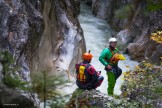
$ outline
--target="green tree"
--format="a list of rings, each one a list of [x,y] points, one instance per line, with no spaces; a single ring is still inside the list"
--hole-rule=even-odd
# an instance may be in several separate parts
[[[56,100],[59,99],[60,99],[61,95],[61,94],[57,89],[58,86],[64,85],[66,81],[64,80],[63,79],[63,78],[59,76],[55,76],[50,74],[46,71],[41,71],[43,72],[38,72],[32,75],[32,87],[33,91],[37,93],[39,97],[44,103],[44,108],[46,108],[46,101],[49,100],[53,101],[52,99]],[[57,104],[59,103],[54,103]],[[53,105],[54,107],[54,104]]]
[[[28,82],[24,82],[20,76],[18,75],[20,74],[17,74],[19,70],[19,67],[15,65],[14,66],[15,61],[12,55],[6,50],[7,51],[0,51],[0,61],[2,64],[3,68],[2,72],[3,70],[3,77],[2,81],[7,87],[12,88],[18,88],[24,90],[28,89],[24,86],[28,84]]]

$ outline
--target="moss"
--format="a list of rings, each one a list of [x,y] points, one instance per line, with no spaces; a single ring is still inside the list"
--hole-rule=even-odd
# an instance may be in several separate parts
[[[66,108],[74,108],[78,106],[80,108],[91,108],[90,103],[89,105],[90,97],[86,97],[82,95],[84,94],[86,90],[81,89],[77,88],[73,93],[72,97],[71,98],[67,104],[66,103]],[[93,106],[93,108],[99,108],[97,106]]]
[[[147,6],[146,5],[146,10],[150,12],[157,11],[161,9],[162,9],[162,0],[155,0],[157,1],[150,0],[146,0]]]
[[[77,96],[82,94],[85,90],[77,88],[74,92],[72,96],[72,98],[76,98]]]
[[[127,18],[131,15],[134,8],[134,5],[132,4],[128,4],[119,9],[115,11],[115,17],[118,18],[122,19]]]

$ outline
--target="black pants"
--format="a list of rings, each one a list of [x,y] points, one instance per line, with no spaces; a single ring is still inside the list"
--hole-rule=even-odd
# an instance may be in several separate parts
[[[107,69],[105,66],[105,70],[108,72],[110,72],[114,73],[116,81],[122,73],[122,70],[117,66],[112,66],[112,69]]]
[[[86,89],[87,90],[94,89],[100,86],[104,79],[104,77],[103,76],[99,76],[96,80],[88,83],[83,83],[77,80],[76,82],[77,86],[81,89]]]

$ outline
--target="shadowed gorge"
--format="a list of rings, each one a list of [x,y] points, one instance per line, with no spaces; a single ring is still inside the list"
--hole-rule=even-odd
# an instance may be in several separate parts
[[[0,0],[0,108],[16,107],[19,108],[80,108],[80,107],[89,108],[93,107],[98,108],[162,108],[162,34],[162,0],[78,0]],[[117,39],[117,46],[122,54],[126,57],[126,61],[119,61],[119,66],[122,70],[122,73],[116,82],[114,90],[114,95],[110,96],[107,92],[108,84],[107,74],[99,60],[100,55],[103,49],[109,46],[109,38],[113,36]],[[93,58],[91,63],[97,71],[101,71],[101,75],[104,77],[104,81],[98,89],[86,90],[78,89],[76,83],[76,64],[83,60],[83,54],[89,50],[91,50],[91,54],[93,54]]]

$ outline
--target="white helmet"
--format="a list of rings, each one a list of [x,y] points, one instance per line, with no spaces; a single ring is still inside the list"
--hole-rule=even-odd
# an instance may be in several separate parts
[[[117,39],[115,38],[110,38],[109,41],[109,45],[110,43],[111,42],[117,42]]]

